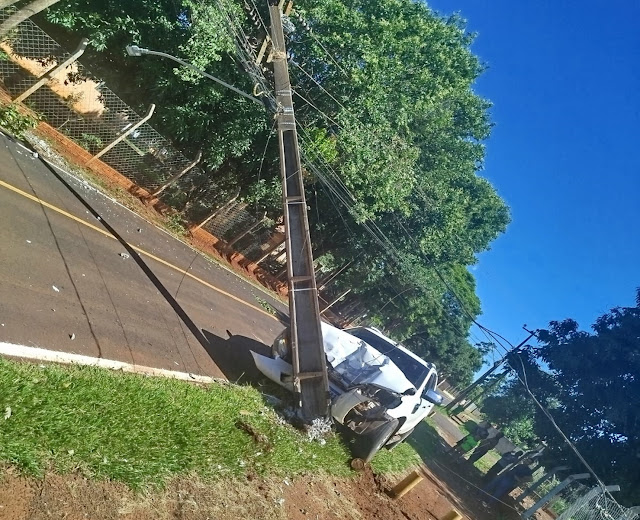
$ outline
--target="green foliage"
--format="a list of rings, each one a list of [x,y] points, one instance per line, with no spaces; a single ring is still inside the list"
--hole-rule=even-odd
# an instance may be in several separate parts
[[[8,105],[0,106],[0,125],[15,136],[19,138],[23,137],[25,132],[36,127],[37,123],[37,120],[31,116],[21,113],[14,104]]]
[[[510,362],[524,381],[524,375],[532,392],[550,412],[559,426],[574,443],[604,482],[619,482],[621,486],[620,498],[633,505],[640,490],[637,467],[640,453],[640,380],[637,376],[640,371],[640,290],[638,290],[636,305],[632,307],[615,308],[597,319],[592,328],[592,332],[581,331],[575,321],[550,322],[549,329],[538,331],[540,346],[512,358]],[[544,453],[547,465],[570,465],[572,472],[583,472],[584,468],[550,422],[533,403],[520,381],[514,379],[507,382],[494,397],[485,400],[483,410],[491,419],[506,425],[517,435],[520,431],[532,428],[538,438],[546,439],[549,447]]]
[[[259,179],[258,181],[250,186],[247,193],[244,197],[244,200],[256,208],[258,212],[262,209],[269,209],[281,206],[282,196],[282,188],[279,180],[275,179],[268,180],[264,179]]]
[[[483,169],[484,143],[491,131],[490,103],[473,92],[473,84],[484,68],[470,48],[473,38],[459,17],[442,18],[418,0],[303,0],[294,7],[312,29],[312,35],[300,24],[287,38],[301,151],[316,166],[303,169],[315,257],[331,255],[339,266],[350,264],[331,284],[329,299],[351,288],[348,298],[334,307],[338,312],[357,300],[366,308],[369,319],[439,366],[442,373],[456,383],[466,383],[481,363],[481,353],[467,342],[470,318],[481,313],[473,277],[467,269],[507,226],[510,212],[488,181],[477,174]],[[240,187],[242,198],[277,222],[281,220],[280,174],[277,139],[273,139],[272,121],[261,107],[169,61],[153,57],[126,58],[123,47],[132,43],[174,54],[249,93],[254,86],[234,52],[234,44],[225,15],[214,0],[142,1],[132,5],[121,0],[73,0],[50,9],[46,15],[58,40],[91,33],[93,46],[85,55],[90,65],[123,98],[143,112],[152,100],[158,107],[153,124],[192,157],[201,148],[205,173],[189,175],[162,196],[195,220],[217,208],[213,186]],[[240,20],[247,20],[240,1],[224,1]],[[260,42],[264,35],[247,22],[243,30]],[[367,234],[370,228],[387,238],[394,250]],[[266,4],[258,4],[263,19],[268,20]],[[433,272],[434,267],[444,274],[448,287]]]
[[[94,154],[101,150],[104,146],[102,139],[98,136],[92,134],[82,133],[80,137],[76,141],[84,148],[91,153]]]
[[[535,404],[528,396],[519,392],[515,393],[511,391],[513,387],[511,383],[505,390],[485,399],[482,404],[482,413],[492,422],[499,426],[507,438],[520,447],[533,447],[537,438],[534,427],[536,412]]]
[[[539,331],[541,345],[539,357],[547,365],[555,381],[554,394],[547,387],[540,390],[548,392],[557,422],[583,452],[604,481],[620,481],[622,489],[620,496],[633,506],[640,491],[640,481],[637,469],[640,458],[640,331],[640,288],[636,293],[636,304],[632,307],[617,307],[598,318],[592,326],[592,332],[580,331],[575,321],[551,322],[549,330]],[[559,443],[552,455],[564,460],[575,461],[567,447]],[[541,421],[536,424],[541,436],[551,437],[556,435],[547,421]]]
[[[276,309],[268,302],[262,298],[256,297],[256,299],[259,305],[266,311],[273,315],[276,315],[277,313]]]
[[[165,221],[165,227],[170,231],[179,236],[185,235],[186,231],[185,223],[183,218],[180,214],[176,213],[168,216]]]

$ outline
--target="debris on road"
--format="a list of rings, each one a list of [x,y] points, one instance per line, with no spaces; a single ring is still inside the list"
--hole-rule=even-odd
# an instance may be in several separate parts
[[[54,285],[52,285],[52,289],[56,292],[60,292],[60,289],[58,288]]]
[[[73,340],[74,340],[76,336],[75,337],[75,333],[73,333],[69,335],[70,339]]]
[[[126,253],[119,253],[119,257],[120,255],[123,259],[127,259],[130,258],[130,255]]]
[[[32,243],[30,239],[29,241],[27,238],[26,243],[31,244]]]
[[[329,434],[332,430],[332,421],[328,418],[317,418],[312,420],[312,424],[307,427],[307,436],[309,441],[317,441],[323,446],[326,442],[324,437]]]

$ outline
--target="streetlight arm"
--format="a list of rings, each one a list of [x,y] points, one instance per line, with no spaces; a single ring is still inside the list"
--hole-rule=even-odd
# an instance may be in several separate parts
[[[261,100],[244,92],[220,79],[213,76],[189,63],[169,54],[144,48],[134,45],[130,45],[126,47],[127,53],[131,56],[140,56],[144,54],[154,55],[170,59],[192,70],[205,77],[214,81],[244,97],[262,106],[264,105]]]

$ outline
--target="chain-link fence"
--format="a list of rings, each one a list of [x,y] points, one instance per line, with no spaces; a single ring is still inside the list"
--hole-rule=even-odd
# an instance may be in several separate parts
[[[639,520],[640,518],[637,508],[630,509],[620,505],[608,492],[604,491],[600,488],[596,488],[589,491],[578,498],[559,516],[557,520]]]
[[[143,119],[78,60],[51,76],[47,84],[30,94],[23,102],[37,113],[49,124],[94,155],[128,132]],[[102,160],[138,185],[152,192],[163,186],[171,177],[192,165],[194,159],[189,159],[176,149],[148,123],[142,123],[102,156]],[[0,40],[0,81],[13,100],[28,90],[42,77],[54,69],[71,55],[31,20],[27,19]],[[221,185],[201,168],[196,167],[162,194],[162,199],[181,212],[189,220],[196,221],[229,200],[232,189]],[[255,226],[257,217],[239,203],[231,206],[206,225],[206,229],[222,239],[231,240],[244,229]],[[263,226],[253,229],[239,240],[236,249],[253,259],[266,249],[274,230]],[[0,9],[0,23],[7,19],[16,9]]]
[[[142,117],[125,103],[98,78],[80,62],[76,61],[53,76],[46,86],[39,89],[26,99],[25,103],[42,116],[47,122],[93,154],[97,153],[140,121]],[[173,175],[186,167],[192,162],[176,149],[148,124],[142,124],[103,156],[102,160],[139,185],[151,191],[157,189]],[[0,79],[13,99],[28,89],[44,74],[66,59],[70,54],[31,21],[27,20],[6,35],[0,46]],[[12,13],[11,9],[0,10],[0,23]]]

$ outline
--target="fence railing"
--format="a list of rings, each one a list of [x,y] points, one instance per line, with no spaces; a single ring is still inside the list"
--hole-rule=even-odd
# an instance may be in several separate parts
[[[559,516],[557,520],[636,520],[640,519],[640,508],[628,508],[621,505],[607,492],[598,487],[587,492],[578,498]]]

